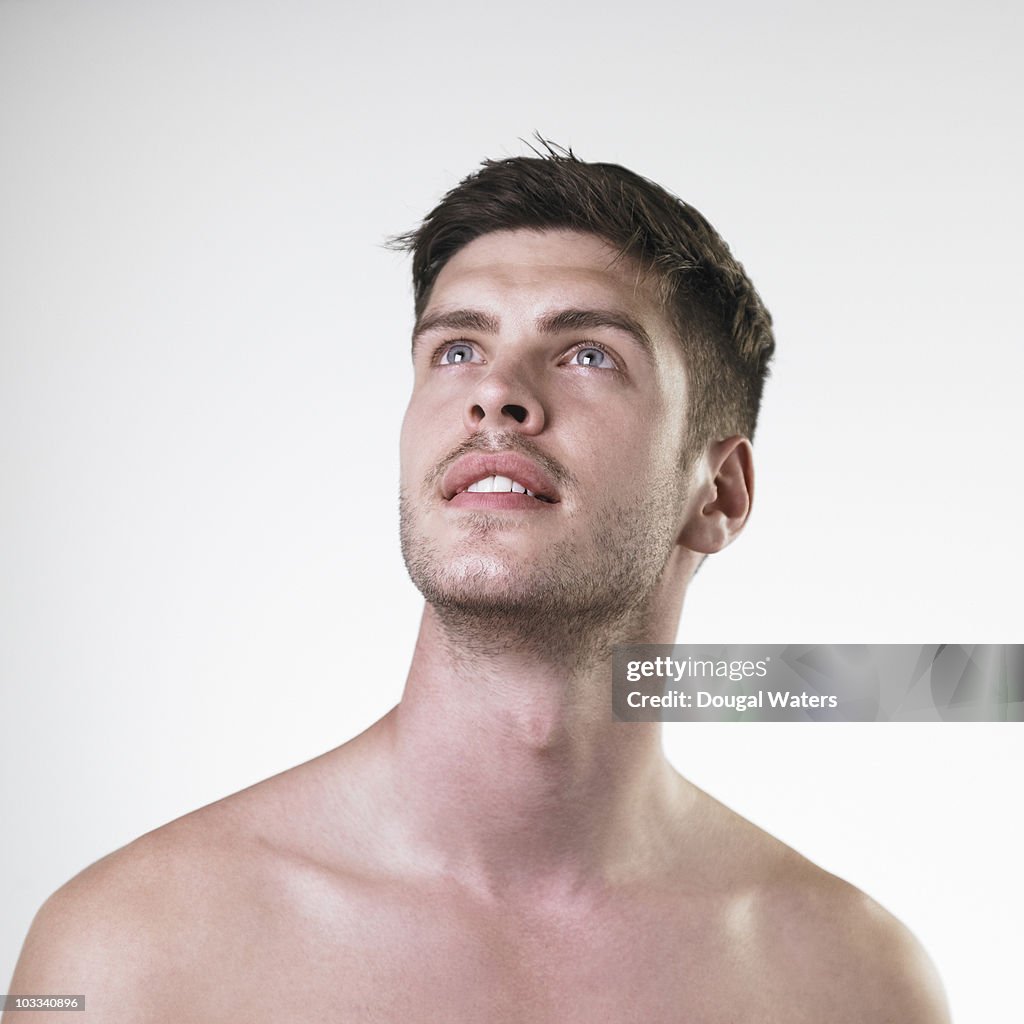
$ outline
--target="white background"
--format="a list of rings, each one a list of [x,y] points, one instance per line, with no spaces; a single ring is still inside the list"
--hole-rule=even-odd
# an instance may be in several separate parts
[[[0,987],[5,985],[34,910],[51,891],[94,859],[167,820],[343,742],[383,713],[400,695],[421,603],[405,576],[397,545],[397,437],[407,389],[411,302],[406,260],[381,248],[384,237],[407,229],[482,158],[519,154],[535,128],[591,159],[626,163],[696,204],[727,237],[775,315],[779,349],[756,447],[760,474],[755,516],[741,541],[702,570],[689,598],[680,638],[708,642],[1019,642],[1023,560],[1017,407],[1024,362],[1020,325],[1022,23],[1010,2],[851,5],[656,3],[379,4],[356,13],[337,3],[0,0],[0,668],[2,672]],[[1023,900],[1019,783],[1024,771],[1024,726],[667,726],[667,749],[685,774],[807,855],[873,894],[914,929],[938,963],[959,1021],[1017,1022]]]

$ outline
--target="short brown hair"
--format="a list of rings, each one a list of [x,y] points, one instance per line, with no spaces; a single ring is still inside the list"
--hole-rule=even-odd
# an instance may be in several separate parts
[[[571,151],[541,139],[542,151],[534,150],[537,156],[490,160],[448,192],[417,229],[392,240],[392,246],[413,253],[412,271],[417,317],[423,312],[438,274],[452,256],[471,241],[489,232],[520,229],[569,229],[597,235],[636,260],[654,276],[684,348],[691,379],[687,454],[696,454],[708,441],[738,434],[753,438],[762,392],[774,346],[771,317],[743,269],[721,237],[699,211],[651,181],[619,165],[581,161]]]

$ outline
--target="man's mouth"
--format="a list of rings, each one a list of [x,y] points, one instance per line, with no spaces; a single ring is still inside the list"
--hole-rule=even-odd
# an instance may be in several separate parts
[[[465,454],[454,461],[445,472],[440,482],[441,496],[449,502],[465,494],[463,501],[483,507],[489,504],[511,508],[541,503],[550,505],[557,504],[561,500],[553,477],[536,461],[517,452],[506,451],[478,451]],[[482,495],[470,499],[468,495]],[[495,495],[484,499],[483,495]]]
[[[544,502],[553,503],[553,499],[542,494],[538,494],[531,490],[523,484],[506,476],[498,475],[491,475],[480,479],[470,484],[465,490],[471,493],[520,493]]]

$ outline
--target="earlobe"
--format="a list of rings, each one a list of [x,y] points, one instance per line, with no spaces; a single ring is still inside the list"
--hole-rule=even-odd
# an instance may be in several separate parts
[[[689,510],[678,540],[685,547],[702,554],[711,554],[723,549],[741,532],[749,516],[752,504],[754,477],[752,450],[749,440],[740,435],[709,445],[688,503]]]

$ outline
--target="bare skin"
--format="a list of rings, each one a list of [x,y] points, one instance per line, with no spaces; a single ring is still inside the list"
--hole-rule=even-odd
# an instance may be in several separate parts
[[[753,485],[750,445],[743,437],[713,442],[679,482],[685,363],[660,306],[633,266],[595,238],[566,232],[512,232],[483,236],[455,255],[440,275],[417,333],[415,385],[403,433],[403,541],[413,578],[429,598],[401,705],[356,739],[316,759],[158,829],[89,868],[47,901],[30,932],[9,992],[84,992],[88,1019],[113,1021],[578,1022],[939,1024],[949,1019],[934,971],[910,933],[864,895],[813,865],[682,779],[662,755],[658,726],[611,721],[607,647],[621,641],[673,642],[687,583],[702,557],[727,545],[747,521]],[[470,476],[529,474],[548,499],[467,491]],[[550,314],[578,309],[620,313],[618,324],[587,324]]]

